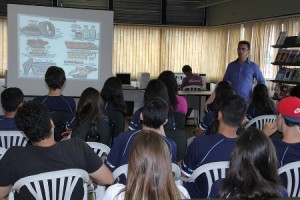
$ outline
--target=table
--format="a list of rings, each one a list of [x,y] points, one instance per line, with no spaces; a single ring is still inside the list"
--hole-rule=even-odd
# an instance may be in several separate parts
[[[194,112],[196,111],[199,113],[195,113],[194,114],[195,125],[199,126],[199,120],[202,121],[203,118],[205,114],[204,111],[205,102],[207,97],[209,97],[212,93],[214,91],[210,91],[205,90],[201,91],[192,91],[194,92],[188,91],[178,91],[178,95],[183,96],[185,96],[186,99],[188,104],[188,107],[194,109]],[[196,121],[198,117],[200,119],[197,121]]]

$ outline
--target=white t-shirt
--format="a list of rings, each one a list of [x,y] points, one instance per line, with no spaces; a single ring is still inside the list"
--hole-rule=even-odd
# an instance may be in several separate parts
[[[124,200],[125,192],[122,192],[119,194],[120,191],[125,188],[125,185],[117,183],[117,184],[112,185],[106,189],[103,199],[104,200]],[[178,188],[181,194],[181,198],[186,199],[190,199],[190,197],[187,191],[183,186],[179,185],[177,185]]]

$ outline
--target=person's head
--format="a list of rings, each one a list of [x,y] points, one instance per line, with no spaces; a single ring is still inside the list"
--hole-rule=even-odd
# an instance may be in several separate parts
[[[254,87],[251,98],[251,102],[255,104],[255,110],[258,115],[274,114],[275,108],[274,104],[269,94],[267,86],[264,84],[258,84]]]
[[[148,100],[149,99],[155,97],[159,97],[163,99],[169,104],[169,98],[167,89],[164,83],[161,81],[157,79],[152,79],[154,80],[150,80],[145,89],[144,98],[144,104],[146,104]]]
[[[219,82],[215,90],[215,97],[213,102],[214,105],[212,109],[215,110],[217,110],[227,96],[234,94],[234,91],[232,87],[230,82],[228,81],[222,81],[220,82]]]
[[[126,105],[124,101],[122,86],[120,79],[116,77],[109,77],[105,82],[101,91],[101,95],[104,102],[108,102],[113,103],[117,110],[118,110],[124,113],[125,115],[126,111]]]
[[[293,87],[290,92],[290,96],[292,96],[300,98],[300,85],[297,85]]]
[[[103,101],[99,92],[99,91],[94,88],[90,87],[87,87],[82,93],[79,100],[76,112],[76,124],[82,124],[82,123],[87,121],[88,120],[95,123],[100,121],[102,118],[104,114],[103,109]]]
[[[50,113],[46,105],[31,101],[27,102],[25,102],[24,105],[19,108],[15,117],[16,124],[19,130],[23,131],[26,136],[31,142],[35,143],[48,138],[53,137],[53,125],[52,125]]]
[[[167,102],[163,99],[158,97],[154,97],[154,98],[149,99],[142,109],[142,113],[143,125],[150,128],[157,129],[158,129],[167,122],[168,116],[168,112],[169,110]]]
[[[45,74],[45,81],[48,87],[53,90],[60,89],[63,87],[66,80],[66,78],[64,70],[61,68],[56,66],[52,66],[48,68]]]
[[[269,138],[260,130],[253,128],[249,128],[237,139],[230,160],[230,165],[225,179],[220,192],[220,197],[225,198],[229,193],[229,198],[246,198],[257,199],[261,197],[279,197],[278,186],[279,179],[277,170],[278,170],[276,151],[273,144]]]
[[[188,65],[184,65],[182,68],[182,72],[186,75],[192,73],[192,68]]]
[[[178,87],[176,79],[174,73],[171,71],[164,71],[159,75],[158,79],[162,81],[166,86],[168,93],[170,101],[171,106],[172,104],[173,109],[175,109],[178,104],[177,98],[176,97],[177,91],[177,87]]]
[[[277,119],[277,126],[279,131],[284,132],[283,128],[283,124],[285,124],[287,127],[300,126],[300,99],[296,97],[290,97],[292,96],[288,97],[287,97],[280,100],[277,107],[278,116]]]
[[[125,192],[125,200],[138,199],[166,199],[164,200],[180,199],[180,193],[175,184],[172,172],[171,163],[170,151],[167,144],[161,135],[155,132],[147,130],[142,130],[135,138],[131,146],[129,155],[128,164],[128,172],[126,185]]]
[[[228,126],[236,128],[239,127],[244,119],[246,113],[247,107],[246,103],[244,99],[238,95],[233,94],[226,97],[220,106],[218,113],[218,120],[221,121]]]
[[[247,58],[249,54],[250,50],[250,43],[247,41],[239,41],[237,50],[239,58]]]
[[[22,104],[24,100],[24,95],[22,91],[19,88],[13,87],[9,88],[6,88],[1,94],[1,102],[2,106],[6,113],[7,112],[16,112],[17,110]]]

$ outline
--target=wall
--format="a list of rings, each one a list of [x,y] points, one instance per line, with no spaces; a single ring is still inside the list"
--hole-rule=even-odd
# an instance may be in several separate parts
[[[300,14],[300,0],[234,0],[225,3],[209,7],[208,6],[207,13],[207,26],[213,26],[241,22],[279,16],[289,15],[296,14]]]

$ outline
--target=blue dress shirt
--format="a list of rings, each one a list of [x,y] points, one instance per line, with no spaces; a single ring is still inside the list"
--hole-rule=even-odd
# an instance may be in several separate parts
[[[236,93],[237,94],[241,96],[247,101],[248,103],[251,96],[254,79],[256,79],[258,84],[265,84],[265,80],[257,64],[249,60],[249,57],[246,62],[243,64],[238,63],[238,59],[228,64],[223,80],[231,81],[232,85],[232,86]]]

